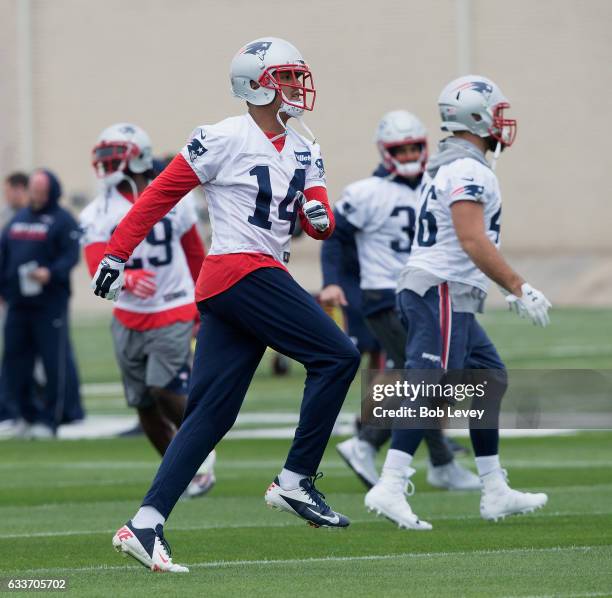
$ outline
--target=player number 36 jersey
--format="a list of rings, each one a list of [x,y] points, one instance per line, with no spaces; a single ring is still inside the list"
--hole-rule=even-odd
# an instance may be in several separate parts
[[[185,197],[151,229],[147,236],[136,248],[126,264],[126,269],[145,269],[155,273],[156,293],[144,300],[129,292],[122,292],[115,304],[117,308],[138,313],[156,313],[189,304],[194,302],[194,284],[181,242],[181,237],[198,222],[193,199],[190,194]],[[82,243],[84,247],[94,243],[107,243],[118,224],[131,208],[133,204],[114,188],[93,200],[81,214]]]
[[[213,232],[212,242],[208,254],[256,253],[267,254],[282,262],[288,262],[291,235],[297,215],[296,192],[315,187],[325,187],[325,175],[319,147],[291,130],[287,135],[282,151],[278,151],[249,114],[239,116],[228,118],[216,124],[197,127],[181,154],[194,171],[205,190]]]
[[[414,190],[408,186],[385,178],[373,176],[354,183],[347,187],[335,207],[356,230],[355,237],[358,253],[360,269],[360,287],[365,290],[380,289],[395,289],[400,271],[406,262],[411,250],[415,230],[416,212],[418,201],[418,189]]]
[[[479,202],[483,205],[486,234],[498,248],[500,243],[501,209],[501,196],[497,178],[493,171],[482,163],[470,158],[462,158],[440,167],[433,178],[426,173],[423,182],[419,204],[417,234],[407,266],[425,270],[447,281],[459,282],[476,287],[486,292],[488,285],[488,279],[477,267],[461,246],[452,221],[451,206],[455,201],[470,201]]]

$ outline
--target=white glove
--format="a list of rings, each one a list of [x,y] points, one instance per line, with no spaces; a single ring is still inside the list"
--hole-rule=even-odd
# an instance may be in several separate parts
[[[92,279],[91,286],[94,290],[94,294],[109,300],[116,301],[123,286],[124,261],[114,256],[106,255],[100,263],[96,272]]]
[[[302,192],[298,191],[296,195],[296,198],[304,214],[313,227],[320,232],[327,230],[330,224],[329,217],[324,205],[320,201],[316,200],[305,201],[305,197]]]
[[[532,287],[526,282],[521,286],[522,296],[518,297],[513,294],[507,295],[506,299],[511,310],[515,311],[521,318],[529,317],[534,325],[546,327],[550,322],[548,311],[552,304],[547,300],[543,293]]]

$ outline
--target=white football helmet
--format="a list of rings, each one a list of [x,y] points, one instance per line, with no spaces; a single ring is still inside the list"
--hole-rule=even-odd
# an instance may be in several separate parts
[[[233,94],[255,105],[266,105],[274,101],[277,92],[281,93],[283,102],[281,110],[291,116],[301,116],[304,110],[313,110],[316,94],[311,72],[298,49],[285,40],[273,37],[266,37],[252,41],[239,50],[232,60],[230,70],[231,85]],[[298,99],[288,98],[282,92],[277,75],[282,72],[291,73],[292,82],[284,82],[283,86],[300,90]],[[257,88],[253,89],[251,82],[257,84]]]
[[[98,177],[102,180],[106,186],[115,186],[125,179],[127,170],[139,175],[153,169],[153,159],[151,142],[147,133],[138,126],[128,123],[117,123],[107,128],[102,131],[92,152],[92,164]]]
[[[516,138],[517,120],[504,118],[504,110],[509,108],[510,104],[497,85],[489,79],[479,75],[468,75],[454,80],[447,84],[439,96],[438,103],[442,122],[441,129],[448,132],[461,131],[468,131],[480,137],[492,137],[504,146],[511,146]]]
[[[416,116],[404,110],[390,111],[382,117],[378,125],[375,140],[385,167],[389,172],[406,177],[414,177],[424,172],[427,159],[427,132],[424,126]],[[392,153],[394,147],[408,144],[421,144],[421,152],[418,160],[410,162],[402,163],[395,159]]]

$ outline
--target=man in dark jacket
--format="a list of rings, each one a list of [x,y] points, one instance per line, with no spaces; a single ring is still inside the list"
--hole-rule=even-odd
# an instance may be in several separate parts
[[[70,272],[79,260],[79,233],[77,223],[69,213],[57,204],[61,195],[61,184],[54,174],[46,170],[38,170],[31,175],[29,186],[30,205],[17,212],[4,230],[0,244],[0,292],[8,306],[5,328],[5,348],[6,382],[9,394],[21,402],[21,415],[30,426],[30,435],[34,437],[49,437],[54,435],[63,415],[66,396],[78,381],[76,371],[72,362],[68,325],[68,305],[70,294]],[[41,406],[34,406],[29,399],[35,356],[42,358],[47,382],[45,396]]]

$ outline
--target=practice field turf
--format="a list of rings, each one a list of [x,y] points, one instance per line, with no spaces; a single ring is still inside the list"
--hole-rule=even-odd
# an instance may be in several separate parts
[[[534,368],[543,369],[566,368],[610,369],[612,365],[612,309],[558,309],[551,312],[551,326],[545,329],[535,327],[507,311],[491,311],[479,319],[495,343],[508,368]],[[114,360],[108,320],[82,320],[72,331],[80,368],[82,382],[87,383],[106,383],[119,381],[119,373]],[[268,360],[264,360],[256,375],[243,406],[243,413],[298,411],[304,379],[304,369],[298,364],[293,364],[291,375],[281,379],[272,377]],[[114,395],[97,395],[95,388],[86,396],[89,414],[128,413],[119,385]],[[344,409],[350,411],[359,410],[359,375],[345,402]]]
[[[478,518],[478,493],[450,493],[428,489],[420,460],[416,494],[411,501],[416,512],[434,524],[433,532],[398,531],[391,523],[368,514],[363,507],[363,489],[331,449],[327,452],[322,468],[326,475],[319,484],[334,506],[354,519],[351,527],[343,531],[314,530],[290,515],[265,508],[262,494],[283,460],[288,441],[226,441],[219,446],[218,484],[208,497],[178,504],[166,528],[177,562],[188,564],[192,572],[186,576],[154,575],[132,561],[125,561],[111,549],[111,534],[136,508],[156,467],[158,458],[141,439],[2,444],[0,515],[3,524],[0,536],[0,577],[67,577],[72,595],[125,596],[165,595],[222,596],[391,596],[541,596],[560,595],[601,596],[612,592],[612,464],[610,460],[611,433],[593,433],[551,438],[505,440],[501,450],[515,487],[549,492],[549,506],[536,514],[510,518],[496,524]]]
[[[153,575],[131,560],[123,560],[111,547],[112,532],[135,512],[160,460],[143,438],[52,442],[0,441],[0,578],[69,578],[69,595],[78,596],[454,596],[612,596],[612,432],[591,432],[550,437],[502,439],[501,454],[514,488],[548,492],[549,504],[537,513],[493,523],[479,519],[479,493],[437,491],[426,485],[424,455],[417,454],[416,494],[410,500],[415,512],[435,526],[432,532],[400,531],[387,521],[368,514],[363,505],[364,489],[333,450],[340,438],[333,438],[320,468],[326,475],[318,484],[333,506],[353,519],[351,527],[344,531],[314,530],[290,515],[266,509],[262,493],[283,464],[289,440],[226,440],[218,448],[217,486],[204,498],[178,504],[165,529],[177,562],[191,567],[189,575]],[[608,310],[554,310],[552,327],[538,330],[508,313],[493,313],[482,319],[510,367],[551,368],[609,368],[612,363],[612,313]],[[298,412],[304,370],[295,363],[289,377],[272,378],[267,361],[259,370],[244,405],[244,412],[261,415]],[[86,384],[118,382],[106,321],[81,322],[73,331],[83,379]],[[89,390],[86,399],[90,414],[127,414],[118,390],[114,396]],[[346,414],[358,408],[359,388],[356,382],[345,406]],[[473,468],[469,457],[461,462]]]

